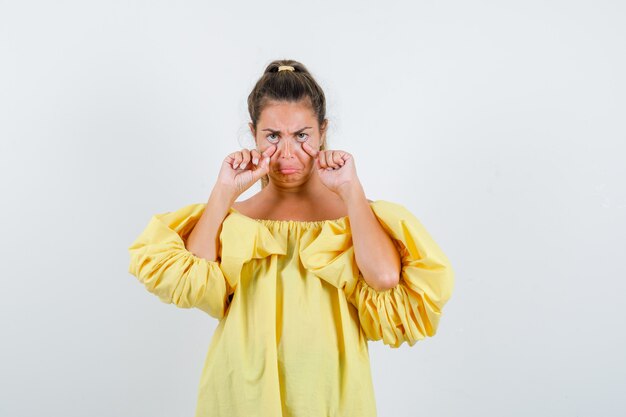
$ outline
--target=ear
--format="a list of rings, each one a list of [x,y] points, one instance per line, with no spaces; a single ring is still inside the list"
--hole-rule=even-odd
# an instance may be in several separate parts
[[[324,119],[324,120],[321,126],[320,127],[320,135],[321,133],[320,140],[320,146],[324,146],[326,142],[326,135],[328,124],[328,119]]]
[[[251,122],[248,123],[251,132],[254,145],[258,150],[258,146],[256,138],[256,133],[254,128],[254,124]]]

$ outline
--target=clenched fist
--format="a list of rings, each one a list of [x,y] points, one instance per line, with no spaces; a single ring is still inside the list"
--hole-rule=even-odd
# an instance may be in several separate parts
[[[353,155],[345,151],[339,150],[318,150],[314,148],[307,143],[303,143],[302,147],[315,161],[315,166],[321,181],[327,188],[341,196],[347,192],[353,187],[358,186],[359,182],[357,174]]]
[[[250,150],[245,148],[240,151],[236,151],[228,155],[224,160],[220,171],[218,175],[218,184],[232,191],[234,198],[236,198],[269,172],[269,162],[276,149],[276,145],[271,145],[262,154],[255,149]]]

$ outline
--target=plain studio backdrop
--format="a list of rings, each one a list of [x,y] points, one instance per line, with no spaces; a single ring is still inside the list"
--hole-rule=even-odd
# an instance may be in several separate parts
[[[396,350],[374,341],[369,346],[379,416],[624,416],[625,404],[626,242],[626,24],[626,5],[617,1],[338,2],[54,1],[0,1],[0,159],[3,202],[0,415],[10,417],[51,416],[154,417],[193,416],[202,365],[217,321],[198,309],[186,310],[162,303],[128,273],[128,247],[154,214],[207,200],[223,159],[232,151],[254,147],[248,128],[247,96],[269,61],[289,57],[304,63],[326,91],[329,123],[328,147],[351,152],[368,198],[402,203],[418,217],[452,261],[456,274],[455,292],[445,308],[436,336]],[[260,181],[240,198],[260,191]]]

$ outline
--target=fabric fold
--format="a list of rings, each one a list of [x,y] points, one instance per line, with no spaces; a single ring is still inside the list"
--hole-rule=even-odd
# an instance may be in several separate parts
[[[352,237],[349,226],[349,220],[347,217],[334,221],[324,223],[317,235],[307,235],[301,240],[299,254],[302,265],[317,276],[340,290],[346,286],[354,285],[354,279],[357,269],[352,244]]]
[[[245,263],[253,259],[266,257],[272,254],[284,254],[286,249],[278,243],[267,229],[253,221],[235,221],[230,214],[224,219],[220,234],[220,249],[218,259],[211,261],[196,256],[186,249],[186,241],[206,207],[206,203],[198,203],[185,206],[174,211],[153,215],[148,224],[141,233],[129,247],[130,262],[128,271],[142,283],[148,291],[156,295],[162,302],[182,308],[197,308],[218,319],[224,318],[230,302],[229,296],[234,293],[239,281],[241,272]]]
[[[382,340],[384,344],[396,348],[406,341],[411,347],[419,340],[435,335],[442,312],[443,307],[451,296],[454,286],[454,272],[449,260],[421,223],[410,211],[400,204],[383,200],[377,200],[370,203],[373,212],[382,226],[392,239],[401,256],[402,266],[399,284],[394,288],[379,292],[367,284],[356,263],[349,220],[336,224],[331,223],[325,224],[318,236],[300,251],[301,261],[306,268],[325,281],[343,290],[349,302],[357,309],[361,327],[368,340]]]
[[[373,212],[383,227],[393,240],[400,253],[402,265],[400,281],[397,286],[385,291],[377,291],[370,287],[359,272],[355,288],[351,293],[347,293],[348,299],[358,310],[361,326],[369,340],[382,340],[384,344],[396,348],[406,341],[411,347],[418,341],[436,334],[443,307],[451,297],[454,287],[454,271],[448,258],[418,219],[403,205],[387,201],[379,200],[372,205]]]
[[[259,259],[274,255],[285,255],[287,251],[287,242],[283,239],[277,239],[261,222],[243,215],[231,208],[222,225],[222,231],[220,235],[221,263],[221,268],[230,286],[234,288],[239,281],[244,264],[254,259]]]

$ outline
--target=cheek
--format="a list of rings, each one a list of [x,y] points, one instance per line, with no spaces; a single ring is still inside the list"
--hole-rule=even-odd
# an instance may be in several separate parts
[[[310,155],[307,152],[305,158],[305,160],[303,162],[306,167],[310,170],[315,168],[316,166],[316,162],[315,158]]]
[[[271,147],[273,145],[272,144],[268,142],[266,143],[262,143],[258,145],[257,144],[256,150],[260,153],[264,153],[267,149]],[[275,151],[273,155],[271,157],[271,161],[275,160],[277,152]]]

